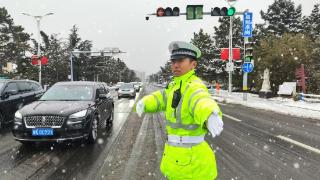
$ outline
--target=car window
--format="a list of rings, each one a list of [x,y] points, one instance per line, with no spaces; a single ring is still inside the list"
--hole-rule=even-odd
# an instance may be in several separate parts
[[[55,101],[53,100],[60,101],[83,101],[92,100],[93,96],[93,87],[89,85],[55,85],[49,89],[40,99],[40,100],[49,101]]]
[[[38,91],[42,89],[40,85],[36,83],[32,82],[29,82],[31,87],[34,91]]]
[[[19,93],[23,93],[33,91],[32,87],[31,86],[28,82],[17,82],[17,83],[19,87]]]
[[[14,82],[10,83],[8,83],[4,91],[4,93],[14,91],[14,89],[17,93],[18,91],[18,87],[16,83]]]
[[[133,88],[133,84],[129,83],[124,83],[126,84],[123,84],[119,87],[122,88]]]

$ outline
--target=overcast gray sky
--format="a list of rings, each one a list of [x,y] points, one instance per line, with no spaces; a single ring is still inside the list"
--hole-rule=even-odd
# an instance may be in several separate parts
[[[181,12],[185,12],[186,5],[191,4],[204,4],[204,11],[210,11],[211,7],[220,6],[228,6],[225,0],[210,0],[205,1],[193,0],[89,0],[0,0],[0,6],[4,6],[7,9],[17,25],[22,25],[28,33],[36,34],[36,23],[34,19],[20,14],[23,12],[35,15],[42,15],[51,12],[55,15],[46,17],[41,22],[41,29],[48,34],[59,33],[61,38],[66,38],[72,26],[75,24],[80,28],[79,33],[82,39],[92,40],[94,48],[99,49],[106,47],[118,47],[127,53],[120,56],[131,69],[143,71],[149,74],[158,71],[162,65],[166,62],[169,56],[168,45],[171,41],[177,40],[188,41],[192,38],[194,32],[198,32],[201,27],[209,34],[213,34],[213,26],[218,25],[216,17],[207,16],[202,20],[187,21],[185,16],[170,18],[163,18],[151,17],[149,21],[145,21],[146,14],[155,12],[158,7],[171,7],[178,6]],[[268,7],[275,0],[239,0],[235,5],[237,11],[242,11],[248,9],[253,13],[254,23],[262,22],[260,15],[260,10],[266,11]],[[293,0],[296,5],[302,4],[303,15],[309,15],[315,3],[320,3],[320,0]]]

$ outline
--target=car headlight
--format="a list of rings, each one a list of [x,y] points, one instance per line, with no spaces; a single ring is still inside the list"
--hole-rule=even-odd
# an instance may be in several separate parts
[[[78,118],[85,117],[87,113],[87,109],[85,110],[83,110],[76,113],[70,115],[69,118]]]
[[[22,114],[18,111],[16,111],[15,115],[15,119],[22,119]]]

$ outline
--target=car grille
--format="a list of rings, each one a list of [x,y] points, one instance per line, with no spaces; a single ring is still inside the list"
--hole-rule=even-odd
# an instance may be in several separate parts
[[[47,116],[29,116],[25,117],[26,128],[27,127],[54,127],[58,128],[62,126],[64,121],[64,117],[62,116],[51,116],[45,115]]]

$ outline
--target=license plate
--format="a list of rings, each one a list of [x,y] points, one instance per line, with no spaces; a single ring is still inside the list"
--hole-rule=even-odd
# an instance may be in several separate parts
[[[51,128],[34,128],[36,129],[32,129],[32,136],[53,136],[53,129]]]

